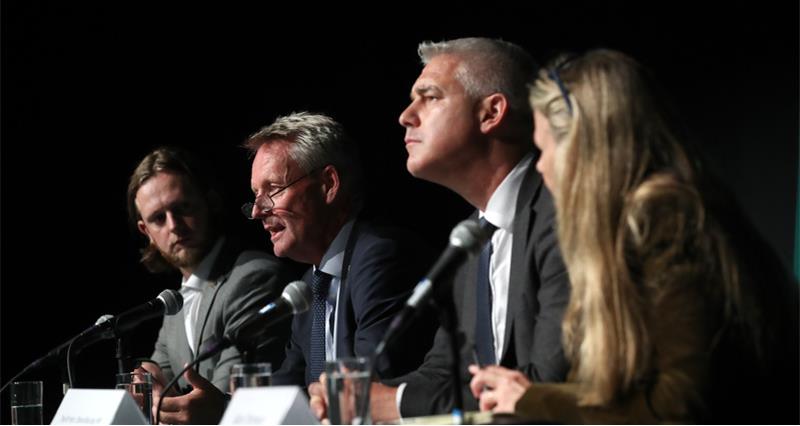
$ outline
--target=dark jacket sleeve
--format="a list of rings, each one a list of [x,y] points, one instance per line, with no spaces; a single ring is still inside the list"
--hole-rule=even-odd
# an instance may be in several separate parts
[[[307,342],[309,333],[307,322],[299,315],[292,320],[291,335],[285,349],[285,358],[281,366],[272,376],[272,385],[293,385],[306,387],[306,363],[303,348],[300,343],[304,338]]]
[[[391,386],[398,386],[405,382],[406,386],[401,400],[400,411],[401,417],[415,417],[446,413],[451,410],[454,404],[453,385],[451,370],[452,361],[450,335],[443,327],[439,327],[435,337],[433,346],[427,354],[423,363],[419,369],[399,378],[385,381],[384,383]],[[460,376],[462,397],[465,411],[473,411],[478,409],[477,402],[469,391],[467,384],[470,379],[467,369],[467,358],[462,354],[462,372]]]
[[[410,235],[401,235],[394,230],[370,229],[355,247],[347,281],[350,307],[344,306],[347,311],[347,328],[353,332],[352,351],[359,356],[371,356],[377,345],[383,338],[393,318],[404,306],[414,287],[430,263],[430,253],[424,245]],[[437,321],[429,315],[423,319],[423,323],[417,322],[408,330],[399,336],[380,359],[376,361],[376,371],[381,379],[395,377],[418,368],[431,345]],[[338,348],[339,356],[345,356],[347,348]]]
[[[279,369],[273,373],[272,380],[272,385],[293,385],[306,387],[306,362],[304,353],[308,351],[307,345],[308,345],[310,330],[310,322],[309,313],[305,312],[293,317],[291,327],[291,334],[285,347],[285,358]],[[310,270],[303,277],[304,281],[310,282]]]

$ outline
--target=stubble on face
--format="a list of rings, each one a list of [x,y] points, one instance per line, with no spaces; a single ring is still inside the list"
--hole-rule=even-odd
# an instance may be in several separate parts
[[[158,246],[151,242],[151,245],[159,251],[166,261],[176,268],[181,269],[195,269],[203,259],[209,250],[212,241],[204,241],[211,239],[204,235],[202,243],[196,246],[183,247],[177,248],[173,245],[170,252],[163,251]]]

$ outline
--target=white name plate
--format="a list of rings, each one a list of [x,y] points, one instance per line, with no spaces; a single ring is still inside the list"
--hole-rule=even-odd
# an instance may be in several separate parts
[[[275,386],[273,387],[258,387],[237,389],[228,405],[220,424],[225,425],[256,424],[287,425],[310,424],[320,424],[310,409],[308,400],[303,390],[296,386]]]
[[[95,389],[69,389],[62,401],[53,419],[51,424],[70,425],[104,425],[119,424],[142,425],[148,424],[143,414],[129,393],[125,390]]]

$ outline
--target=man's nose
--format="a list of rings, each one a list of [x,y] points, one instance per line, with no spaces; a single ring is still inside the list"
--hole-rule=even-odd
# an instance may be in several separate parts
[[[251,216],[254,219],[262,219],[262,220],[272,215],[272,209],[270,209],[266,210],[258,206],[258,204],[254,204],[252,207]]]
[[[417,127],[419,124],[419,120],[415,110],[413,102],[406,108],[402,111],[399,117],[398,121],[400,125],[407,128],[410,127]]]
[[[167,214],[167,224],[171,232],[180,232],[186,229],[187,227],[184,219],[181,215],[177,215],[169,212]]]

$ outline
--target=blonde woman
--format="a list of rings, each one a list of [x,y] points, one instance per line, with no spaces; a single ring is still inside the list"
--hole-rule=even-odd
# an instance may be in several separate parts
[[[572,366],[568,384],[531,384],[521,373],[499,367],[469,367],[474,376],[470,387],[484,410],[513,413],[528,420],[565,423],[745,422],[749,423],[798,422],[797,290],[767,246],[736,212],[735,206],[712,184],[654,88],[648,72],[632,58],[613,50],[595,50],[543,70],[529,92],[536,126],[534,138],[542,153],[536,166],[555,197],[560,245],[573,288],[563,323],[563,342]]]

